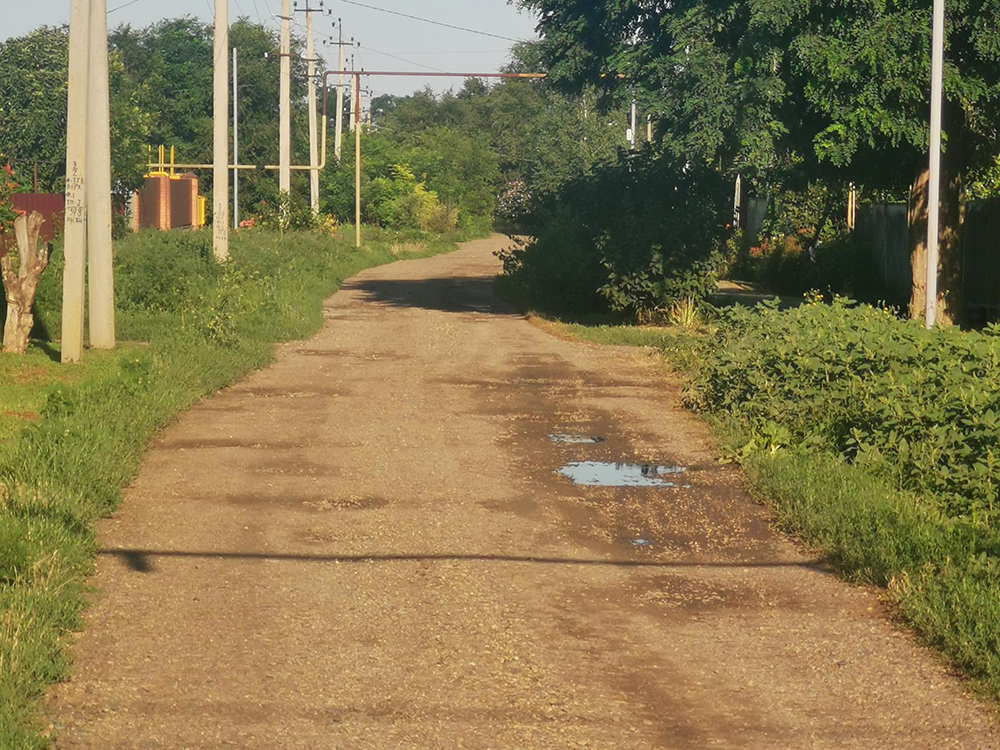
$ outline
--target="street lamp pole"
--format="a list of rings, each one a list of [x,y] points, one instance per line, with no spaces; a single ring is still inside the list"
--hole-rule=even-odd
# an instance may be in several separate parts
[[[926,272],[925,325],[929,329],[934,327],[936,320],[938,288],[940,200],[941,168],[943,66],[945,0],[934,0],[933,13],[931,101],[930,124],[927,245]]]

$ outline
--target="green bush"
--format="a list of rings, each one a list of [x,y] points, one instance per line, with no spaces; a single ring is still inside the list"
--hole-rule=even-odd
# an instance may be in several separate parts
[[[715,288],[716,272],[721,268],[726,230],[724,226],[726,187],[714,170],[683,164],[646,152],[628,155],[615,165],[599,169],[593,174],[568,184],[533,208],[527,227],[535,239],[504,257],[506,270],[524,288],[530,300],[551,309],[578,312],[607,309],[645,319],[663,315],[671,304],[684,298],[702,298]]]
[[[780,312],[774,304],[751,310],[736,308],[726,311],[711,354],[695,380],[689,401],[698,408],[735,417],[756,427],[758,436],[768,425],[779,425],[787,432],[787,441],[826,448],[876,474],[890,478],[899,488],[919,494],[949,517],[963,518],[988,528],[996,527],[1000,511],[1000,339],[995,328],[985,333],[963,333],[954,329],[927,331],[919,323],[899,320],[887,310],[866,306],[853,307],[841,298],[832,305],[814,303]]]
[[[367,217],[378,225],[395,229],[415,229],[445,233],[455,229],[457,211],[441,203],[436,192],[429,190],[424,182],[418,181],[409,167],[403,164],[392,166],[390,176],[374,178],[369,184],[364,203]]]

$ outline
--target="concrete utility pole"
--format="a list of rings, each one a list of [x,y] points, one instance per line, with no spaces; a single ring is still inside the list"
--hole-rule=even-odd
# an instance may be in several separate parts
[[[218,262],[225,262],[229,256],[229,162],[228,135],[229,103],[228,98],[229,72],[228,68],[229,56],[228,0],[215,0],[214,57],[214,95],[213,172],[213,253]]]
[[[354,75],[354,92],[352,96],[352,104],[353,114],[352,121],[355,137],[355,209],[356,247],[361,247],[361,138],[360,115],[360,94],[361,90],[360,75]]]
[[[115,345],[112,236],[109,87],[108,71],[107,0],[90,0],[90,48],[87,130],[86,182],[88,223],[89,303],[90,345],[98,349],[112,349]]]
[[[86,169],[87,134],[87,91],[89,71],[90,0],[70,0],[68,103],[67,154],[66,165],[64,250],[65,258],[63,293],[61,362],[76,363],[82,359],[84,327],[85,268],[87,236]]]
[[[239,229],[239,170],[238,105],[239,101],[238,92],[238,55],[235,46],[232,51],[233,79],[233,196],[233,229]]]
[[[280,60],[280,93],[279,114],[280,118],[279,141],[279,190],[286,196],[290,193],[291,181],[291,126],[290,93],[290,0],[282,0],[281,7]]]
[[[929,329],[933,328],[936,322],[939,254],[939,228],[941,164],[944,29],[945,13],[945,0],[934,0],[933,14],[931,102],[930,123],[927,248],[926,273],[925,327]]]
[[[344,81],[344,49],[342,20],[338,20],[339,33],[338,46],[338,69],[339,73],[336,100],[336,108],[335,145],[334,147],[335,156],[339,164],[342,154],[343,121]]]
[[[635,149],[637,138],[637,111],[635,98],[634,97],[631,104],[630,117],[630,126],[628,132],[628,139],[631,149]]]
[[[352,94],[351,107],[349,113],[349,128],[352,133],[355,131],[356,119],[355,113],[356,113],[358,99],[353,88],[352,89]],[[353,53],[351,59],[351,70],[353,75],[355,69],[355,61]]]
[[[318,163],[317,120],[315,78],[315,51],[313,29],[313,17],[314,10],[310,8],[310,1],[306,0],[305,7],[307,38],[308,76],[309,139],[310,155],[310,189],[311,207],[314,214],[319,214],[319,174],[317,169]]]

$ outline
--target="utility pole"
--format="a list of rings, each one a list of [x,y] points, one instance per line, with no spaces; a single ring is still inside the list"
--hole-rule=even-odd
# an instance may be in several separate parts
[[[352,133],[355,131],[356,121],[357,97],[354,89],[353,84],[358,82],[357,77],[354,76],[352,81],[352,93],[351,106],[349,114],[349,128]],[[351,60],[351,70],[353,75],[355,69],[355,59],[352,53]],[[358,90],[360,90],[360,85],[358,84]]]
[[[112,224],[110,152],[110,126],[106,0],[90,0],[90,12],[89,86],[87,104],[87,187],[90,345],[98,349],[113,349],[115,344],[114,295],[113,289]]]
[[[635,98],[633,97],[631,105],[630,116],[630,125],[628,133],[628,139],[631,149],[635,149],[637,139],[637,135],[636,131],[637,127],[637,111]]]
[[[70,11],[67,150],[66,165],[64,246],[65,262],[63,290],[61,361],[65,364],[79,362],[82,358],[84,327],[85,267],[87,235],[86,171],[89,56],[90,0],[71,0]]]
[[[306,29],[307,43],[308,110],[310,161],[310,193],[311,207],[314,214],[319,214],[319,174],[317,168],[318,163],[317,120],[315,82],[315,50],[313,28],[313,12],[321,12],[310,7],[310,0],[305,0]]]
[[[213,250],[217,262],[225,262],[229,256],[229,229],[228,225],[229,187],[228,118],[229,103],[228,99],[229,71],[228,0],[215,0],[214,57],[214,107],[213,160]]]
[[[281,5],[280,62],[280,93],[279,114],[280,118],[279,139],[279,188],[282,194],[283,202],[287,200],[290,193],[291,184],[291,131],[290,91],[290,0],[282,0]]]
[[[934,0],[933,12],[931,101],[930,124],[927,249],[926,258],[925,323],[926,329],[932,329],[936,323],[939,251],[939,222],[940,200],[943,81],[943,64],[945,0]]]
[[[361,142],[360,109],[359,105],[361,88],[360,79],[360,74],[354,74],[354,92],[352,96],[352,103],[353,115],[352,120],[355,137],[355,209],[356,247],[361,248]]]
[[[239,228],[239,133],[238,126],[239,122],[238,113],[239,98],[238,93],[238,54],[235,45],[232,52],[233,78],[233,162],[234,166],[233,173],[233,226],[234,230]]]
[[[340,162],[342,155],[343,125],[344,83],[345,46],[355,46],[355,41],[353,37],[346,44],[343,39],[343,24],[342,19],[337,19],[338,41],[331,43],[338,47],[338,59],[337,70],[339,71],[336,98],[335,131],[334,156]]]

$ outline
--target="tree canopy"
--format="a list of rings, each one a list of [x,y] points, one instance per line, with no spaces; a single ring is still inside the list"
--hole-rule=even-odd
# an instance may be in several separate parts
[[[926,159],[929,94],[930,0],[901,0],[890,3],[855,0],[833,3],[809,0],[522,0],[522,5],[538,13],[543,52],[556,83],[577,92],[597,81],[606,95],[622,98],[632,93],[656,117],[664,148],[730,172],[773,181],[816,176],[898,187],[909,184]],[[954,168],[965,172],[990,163],[997,153],[1000,92],[1000,1],[996,0],[950,0],[948,9],[945,131],[949,159]]]

